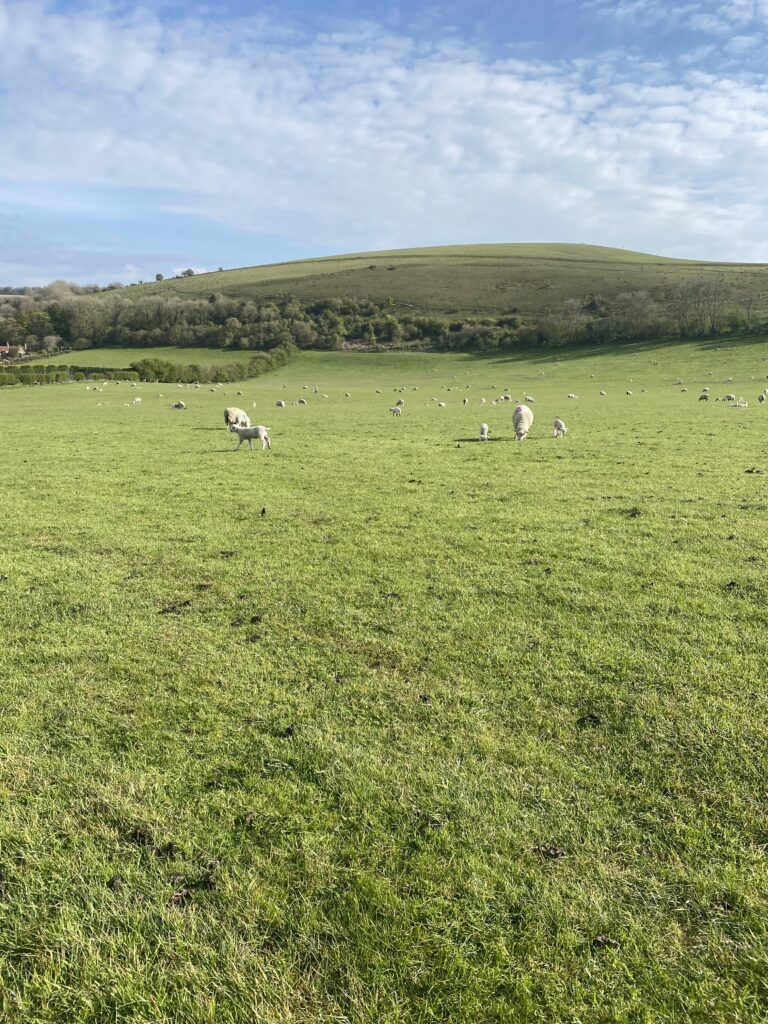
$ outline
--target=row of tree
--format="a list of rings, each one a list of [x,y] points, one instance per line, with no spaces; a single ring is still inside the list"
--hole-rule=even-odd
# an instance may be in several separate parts
[[[88,295],[65,293],[53,287],[31,300],[29,296],[5,296],[0,305],[0,345],[43,353],[103,346],[136,347],[207,347],[247,351],[269,351],[281,346],[322,349],[411,347],[483,351],[540,344],[563,345],[586,341],[600,343],[629,339],[716,335],[726,332],[765,332],[768,328],[756,297],[737,297],[721,280],[700,278],[683,283],[661,298],[644,291],[630,291],[607,298],[597,295],[567,301],[543,315],[526,319],[518,313],[459,319],[418,314],[410,308],[358,298],[332,298],[311,302],[288,298],[262,302],[212,293],[207,299],[154,294],[109,292]]]

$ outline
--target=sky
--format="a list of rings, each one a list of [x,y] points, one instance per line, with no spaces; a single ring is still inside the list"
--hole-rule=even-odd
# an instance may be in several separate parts
[[[80,283],[149,280],[188,268],[202,271],[357,251],[483,242],[583,242],[688,258],[768,263],[768,0],[410,0],[399,5],[378,0],[286,0],[273,4],[228,0],[211,3],[0,0],[0,285],[40,285],[59,278]]]

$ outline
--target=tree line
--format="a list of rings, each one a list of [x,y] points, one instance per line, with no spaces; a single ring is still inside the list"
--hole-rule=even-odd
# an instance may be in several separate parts
[[[0,346],[11,346],[11,356],[22,351],[44,354],[100,347],[206,347],[248,352],[269,352],[281,346],[332,350],[410,348],[444,350],[489,351],[538,345],[563,345],[664,337],[714,336],[724,333],[765,333],[768,328],[756,297],[737,296],[722,280],[696,278],[654,297],[648,291],[628,291],[608,298],[598,295],[569,299],[539,315],[527,316],[515,311],[488,316],[453,317],[421,314],[401,304],[358,298],[330,298],[306,302],[291,297],[260,301],[215,294],[202,298],[136,293],[129,297],[117,289],[86,294],[59,281],[33,294],[0,296]]]

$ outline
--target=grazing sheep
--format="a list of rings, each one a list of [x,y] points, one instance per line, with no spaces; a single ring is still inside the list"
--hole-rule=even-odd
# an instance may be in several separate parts
[[[345,393],[345,397],[349,399],[350,397],[351,399],[351,394],[349,393]]]
[[[708,401],[709,399],[709,395],[705,393],[702,393],[699,397],[698,401]]]
[[[463,405],[466,406],[469,404],[469,399],[465,397],[463,400]]]
[[[484,405],[486,404],[486,399],[483,397],[481,397],[479,404]]]
[[[404,400],[402,399],[398,399],[395,404],[397,405],[395,406],[403,406],[404,404]]]
[[[707,393],[711,390],[710,389],[709,387],[703,387],[702,390],[702,392]]]
[[[735,394],[734,394],[729,393],[725,395],[723,400],[727,402],[735,402],[736,398]]]
[[[766,401],[766,395],[762,392],[758,397],[758,402],[763,403]]]
[[[141,397],[137,397],[133,399],[132,404],[135,405],[139,405],[143,402]]]
[[[224,420],[225,426],[229,428],[233,425],[241,426],[246,428],[250,426],[250,421],[248,416],[245,411],[237,407],[227,407],[224,411]]]
[[[184,410],[186,407],[184,402],[182,401],[178,401],[175,403],[173,403],[172,408],[180,410]]]
[[[576,394],[570,393],[567,396],[568,399],[578,399],[578,397]]]
[[[271,443],[268,432],[269,428],[263,425],[249,426],[240,426],[233,423],[229,428],[231,432],[238,434],[239,442],[234,451],[238,451],[244,440],[248,441],[249,450],[253,448],[252,441],[254,438],[262,440],[262,449],[271,448]]]
[[[298,404],[300,405],[307,406],[307,402],[305,399],[301,398],[298,400]]]
[[[525,401],[531,403],[535,403],[535,399],[531,396],[529,395],[525,395],[524,398]]]
[[[279,408],[285,408],[286,404],[284,400],[278,400],[276,403],[276,407]]]
[[[606,392],[601,390],[599,394],[600,394],[600,396],[604,397],[608,394]]]
[[[480,429],[480,441],[487,441],[489,438],[489,427],[487,423],[482,423]]]
[[[555,418],[553,422],[553,437],[557,438],[564,437],[567,433],[567,428],[564,422],[559,418]]]
[[[632,396],[633,394],[634,393],[630,390],[627,390],[626,393],[627,396]]]
[[[513,411],[513,425],[515,429],[516,437],[517,441],[523,441],[527,435],[533,423],[534,417],[532,411],[525,405],[516,405]]]
[[[401,416],[402,412],[402,408],[398,406],[390,407],[389,406],[389,410],[393,416],[398,417],[396,416]]]
[[[447,404],[443,402],[439,402],[437,407],[444,408],[446,405]]]

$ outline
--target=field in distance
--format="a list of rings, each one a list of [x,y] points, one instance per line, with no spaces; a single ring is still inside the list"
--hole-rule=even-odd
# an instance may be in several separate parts
[[[102,347],[68,352],[64,354],[57,353],[25,361],[25,364],[66,365],[107,368],[128,368],[131,364],[144,359],[159,359],[183,365],[225,366],[229,363],[244,363],[255,353],[246,351],[226,350],[210,347],[202,348],[164,346],[160,347],[146,347],[124,348]]]
[[[597,294],[609,299],[621,292],[646,290],[660,299],[680,284],[703,277],[724,282],[732,288],[735,301],[744,295],[761,296],[761,309],[768,289],[768,266],[761,264],[712,263],[668,258],[608,247],[571,244],[519,244],[438,247],[353,254],[236,269],[171,280],[130,289],[137,295],[153,292],[207,297],[214,293],[258,300],[288,296],[306,300],[340,297],[368,298],[377,302],[392,301],[424,313],[491,314],[514,311],[526,317],[535,317],[567,300]]]
[[[628,347],[611,353],[539,353],[516,358],[415,354],[302,353],[280,371],[231,388],[111,383],[95,393],[83,383],[5,390],[2,395],[2,717],[0,1004],[8,1024],[183,1021],[187,1024],[362,1022],[692,1022],[752,1024],[764,1013],[768,937],[766,627],[767,410],[756,398],[768,383],[764,341]],[[229,403],[271,428],[272,451],[240,449],[221,421]],[[490,404],[507,387],[514,398],[533,396],[534,427],[524,444],[512,440],[511,403]],[[729,391],[748,400],[746,410],[713,400]],[[562,441],[550,437],[555,415],[570,427]],[[490,424],[492,442],[478,442],[480,423]],[[402,397],[402,417],[387,410]]]

